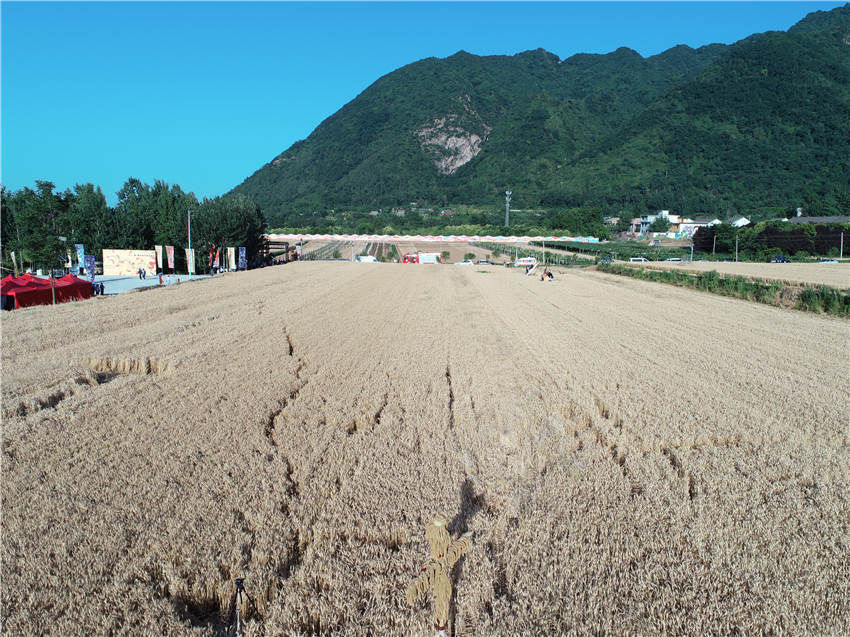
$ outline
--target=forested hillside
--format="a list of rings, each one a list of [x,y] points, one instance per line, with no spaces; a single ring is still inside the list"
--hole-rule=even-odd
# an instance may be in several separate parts
[[[648,59],[624,47],[606,55],[576,55],[563,61],[542,49],[509,56],[481,57],[462,52],[445,59],[430,58],[403,67],[381,78],[324,122],[306,139],[291,146],[234,189],[256,200],[272,226],[332,226],[334,209],[420,205],[441,206],[465,203],[498,207],[503,189],[512,189],[516,207],[587,208],[630,214],[666,207],[692,216],[745,213],[752,218],[767,218],[803,205],[809,214],[847,213],[850,134],[850,4],[830,11],[813,13],[787,31],[754,35],[730,46],[716,44],[695,49],[680,45]]]

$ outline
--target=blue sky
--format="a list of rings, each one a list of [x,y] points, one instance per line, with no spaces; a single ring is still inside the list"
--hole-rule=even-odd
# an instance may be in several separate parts
[[[62,189],[87,180],[102,186],[111,204],[115,193],[130,175],[149,182],[161,178],[201,197],[223,194],[310,131],[379,77],[403,65],[431,56],[446,57],[461,49],[477,54],[509,54],[542,47],[564,58],[578,52],[605,53],[625,45],[648,57],[680,43],[695,47],[714,42],[730,43],[756,32],[786,29],[810,12],[841,6],[838,2],[677,3],[237,3],[22,3],[2,2],[2,114],[2,183],[13,190],[46,178]]]

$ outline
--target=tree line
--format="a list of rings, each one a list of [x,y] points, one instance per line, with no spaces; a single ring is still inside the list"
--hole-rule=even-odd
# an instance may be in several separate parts
[[[175,269],[186,271],[186,257],[183,248],[188,247],[188,214],[191,210],[192,245],[196,256],[196,272],[209,270],[207,256],[211,247],[245,246],[249,263],[255,258],[267,225],[260,209],[248,196],[234,194],[198,200],[194,194],[185,192],[177,185],[158,180],[151,185],[130,177],[117,193],[118,200],[116,206],[109,206],[101,188],[91,183],[78,184],[63,192],[57,191],[54,182],[37,180],[34,188],[26,187],[12,191],[0,185],[2,204],[2,265],[5,272],[12,269],[11,254],[14,250],[19,268],[54,268],[65,262],[67,250],[73,253],[75,244],[84,243],[86,254],[94,254],[100,261],[103,249],[153,249],[154,245],[175,245]]]

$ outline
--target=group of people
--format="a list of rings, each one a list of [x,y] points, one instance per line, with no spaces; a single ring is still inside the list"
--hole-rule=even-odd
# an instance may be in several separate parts
[[[144,268],[139,268],[137,271],[140,280],[146,279],[146,272]]]

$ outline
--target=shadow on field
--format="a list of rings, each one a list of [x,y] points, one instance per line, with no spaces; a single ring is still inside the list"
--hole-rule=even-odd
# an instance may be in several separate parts
[[[470,519],[483,508],[485,499],[483,494],[476,494],[471,479],[467,477],[461,485],[460,502],[460,510],[446,527],[451,536],[458,536],[468,531],[468,526]],[[458,579],[466,558],[464,554],[454,565],[450,575],[452,584],[450,610],[450,616],[451,636],[455,636],[457,620],[457,607],[456,600]]]
[[[182,596],[177,596],[172,599],[176,614],[182,620],[187,622],[193,627],[202,628],[215,635],[227,635],[229,625],[228,618],[224,616],[217,600],[213,599],[194,599]]]
[[[194,598],[181,595],[175,597],[171,600],[177,615],[182,621],[187,622],[194,628],[201,628],[208,634],[223,637],[227,637],[234,633],[236,621],[236,604],[235,595],[226,612],[221,606],[218,600],[214,598]],[[244,622],[253,618],[257,618],[257,611],[250,597],[246,596],[246,602],[243,607],[242,621]]]
[[[468,530],[468,524],[470,519],[483,507],[485,499],[483,494],[476,495],[474,489],[473,484],[471,479],[467,477],[464,481],[461,487],[460,500],[460,510],[446,527],[451,535],[456,535],[464,533]]]

